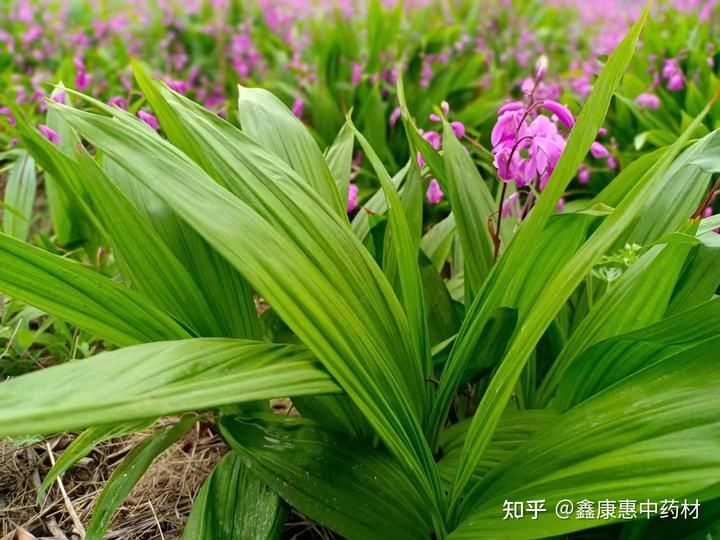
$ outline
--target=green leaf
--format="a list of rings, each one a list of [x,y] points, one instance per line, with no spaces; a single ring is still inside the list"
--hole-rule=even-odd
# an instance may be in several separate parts
[[[133,288],[173,316],[197,336],[209,337],[226,335],[220,321],[216,320],[212,309],[202,291],[152,226],[148,218],[135,208],[121,191],[87,153],[78,154],[78,179],[82,184],[95,213],[109,237],[123,276]]]
[[[47,196],[50,215],[52,219],[54,231],[60,244],[67,245],[79,240],[84,236],[84,227],[81,223],[82,213],[78,212],[77,202],[64,186],[60,184],[58,179],[47,171],[43,180]],[[77,139],[75,135],[66,123],[52,108],[48,108],[45,123],[61,137],[59,147],[64,154],[68,156],[72,154],[74,144]],[[55,95],[64,90],[61,84],[58,88],[54,89],[51,95]]]
[[[488,229],[488,221],[497,209],[492,197],[473,161],[458,140],[449,124],[445,120],[443,130],[443,157],[447,174],[448,196],[455,220],[457,232],[463,249],[465,279],[471,296],[465,301],[468,306],[489,274],[494,262],[494,245]]]
[[[448,537],[452,540],[500,536],[510,539],[558,535],[593,526],[605,525],[618,519],[559,519],[553,510],[560,499],[597,501],[607,499],[663,500],[697,496],[701,499],[717,496],[717,478],[720,468],[720,394],[716,391],[720,377],[720,366],[715,360],[720,338],[714,338],[637,373],[567,412],[548,429],[537,435],[475,486],[464,501],[462,524]],[[546,499],[548,511],[540,514],[537,520],[503,520],[503,500],[524,501]]]
[[[616,209],[599,227],[585,244],[547,284],[542,295],[525,318],[520,320],[516,334],[503,361],[492,380],[475,414],[450,497],[451,508],[456,504],[485,448],[530,354],[535,345],[574,289],[601,254],[605,252],[642,207],[648,192],[657,180],[657,171],[663,172],[689,137],[690,129],[675,144],[674,152],[666,156]],[[609,105],[610,98],[633,54],[638,37],[648,12],[647,5],[641,16],[609,59],[579,117],[560,160],[537,204],[523,223],[503,258],[503,265],[495,269],[499,272],[508,269],[516,273],[529,252],[533,251],[535,242],[541,231],[536,227],[543,227],[555,209],[557,202],[575,173],[595,137]],[[462,328],[456,345],[459,361],[451,357],[448,365],[454,368],[465,363],[464,348],[474,341],[472,337],[466,339]],[[477,311],[482,313],[489,308],[473,306],[466,319],[467,323],[463,328],[470,328],[477,322]],[[479,294],[476,300],[491,308],[496,304]],[[702,120],[702,116],[696,119],[692,128]],[[451,510],[450,519],[454,517]]]
[[[703,157],[716,156],[720,151],[720,131],[714,131],[685,150],[672,164],[654,189],[648,200],[644,211],[628,235],[627,242],[643,244],[675,231],[685,223],[697,208],[708,190],[711,174],[703,170],[692,162]]]
[[[185,526],[183,538],[187,540],[235,540],[239,538],[250,540],[267,540],[278,539],[283,530],[287,514],[287,508],[277,495],[268,489],[256,474],[252,472],[237,453],[231,451],[223,457],[207,479],[198,493]]]
[[[154,419],[119,424],[101,425],[87,429],[77,436],[57,460],[45,477],[38,491],[37,501],[40,505],[45,494],[55,480],[62,475],[81,459],[88,455],[98,444],[110,439],[141,431],[148,428],[156,421]]]
[[[246,88],[239,86],[238,113],[243,131],[279,157],[288,164],[309,183],[338,214],[346,218],[346,204],[341,197],[332,174],[319,148],[301,121],[276,97],[271,93],[261,88]]]
[[[0,233],[0,291],[95,334],[117,345],[128,345],[145,342],[190,337],[170,316],[159,309],[141,295],[73,261],[51,254]]]
[[[232,448],[247,458],[249,468],[290,504],[304,514],[350,539],[406,539],[428,538],[432,529],[431,509],[427,508],[415,485],[408,479],[398,464],[389,455],[307,419],[267,415],[248,418],[222,416],[219,422],[221,434]]]
[[[5,211],[3,217],[2,225],[4,233],[20,240],[27,240],[32,217],[32,212],[36,189],[36,179],[35,162],[29,154],[23,151],[8,175],[3,204]],[[15,212],[6,209],[11,207]]]
[[[181,438],[198,419],[197,415],[191,415],[184,418],[174,425],[165,426],[146,438],[134,447],[114,470],[98,498],[93,509],[93,515],[87,529],[86,540],[102,540],[113,515],[128,495],[134,486],[156,458],[174,443]]]
[[[423,237],[421,243],[421,248],[430,259],[434,267],[438,272],[442,271],[450,255],[453,242],[456,236],[457,231],[455,218],[452,212],[447,217],[430,227],[430,228]]]
[[[694,307],[709,300],[714,295],[720,284],[720,274],[715,271],[720,264],[720,246],[699,245],[694,247],[688,257],[688,261],[684,270],[679,279],[666,313],[669,316]]]
[[[570,367],[560,381],[553,405],[562,409],[570,408],[633,373],[661,361],[674,354],[720,334],[720,297],[685,311],[651,325],[602,341],[582,352],[577,362]]]
[[[335,181],[342,201],[347,201],[352,165],[354,142],[354,134],[351,126],[346,122],[331,146],[327,148],[324,157]]]
[[[304,348],[241,340],[206,338],[145,344],[102,353],[86,360],[78,360],[34,372],[0,383],[0,436],[54,433],[84,427],[160,416],[236,403],[306,394],[338,393],[340,389]]]
[[[253,299],[253,291],[239,273],[210,246],[198,233],[181,221],[183,216],[179,216],[149,190],[130,179],[118,166],[110,168],[112,178],[122,182],[121,189],[132,194],[130,198],[140,209],[144,209],[161,236],[203,291],[214,310],[215,316],[222,329],[220,335],[239,338],[260,339],[260,331]],[[191,158],[221,186],[227,187],[225,172],[212,147],[208,148],[198,142],[190,130],[190,126],[185,124],[161,94],[168,89],[164,85],[156,82],[140,64],[134,63],[132,69],[143,92],[157,114],[164,131],[169,139]],[[116,108],[91,100],[96,105],[106,112],[136,119]]]
[[[532,436],[545,430],[557,421],[560,416],[560,412],[553,409],[521,409],[519,410],[509,410],[505,412],[481,461],[473,473],[472,485],[476,484],[486,475],[511,456],[516,450],[527,442]],[[441,440],[441,447],[443,451],[443,457],[437,464],[446,489],[450,487],[470,422],[469,418],[450,427],[443,432]]]
[[[351,223],[352,230],[361,241],[364,241],[370,231],[370,216],[381,216],[386,214],[387,210],[387,204],[382,186],[364,203],[356,214]],[[409,161],[405,166],[392,177],[392,183],[396,190],[402,191],[402,186],[410,169],[411,164]]]
[[[428,385],[416,371],[407,319],[388,281],[348,226],[305,182],[296,182],[285,164],[259,147],[217,116],[174,95],[173,105],[193,120],[189,123],[197,139],[221,151],[235,195],[220,186],[181,152],[127,114],[116,113],[113,119],[56,105],[72,125],[93,144],[121,164],[132,177],[158,195],[242,273],[324,365],[370,421],[379,436],[418,484],[424,486],[426,496],[440,505],[439,482],[432,457],[419,424],[421,392],[409,392],[409,385]],[[257,175],[249,179],[239,174],[240,170],[250,170]],[[258,167],[259,159],[268,164],[268,169]]]
[[[665,312],[688,253],[690,246],[669,244],[664,246],[654,246],[647,252],[619,278],[610,291],[599,300],[575,329],[551,367],[538,391],[536,406],[544,406],[554,391],[561,377],[577,358],[581,352],[593,344],[618,334],[627,332],[660,320]]]
[[[410,325],[411,338],[415,348],[414,352],[417,363],[415,368],[424,378],[432,373],[429,339],[420,272],[418,265],[419,247],[419,235],[416,239],[411,231],[405,209],[399,195],[392,182],[390,176],[372,147],[365,138],[354,126],[348,117],[348,120],[363,151],[373,167],[383,189],[388,209],[390,231],[392,235],[393,252],[397,262],[402,303]],[[427,396],[429,388],[426,384],[423,393]]]

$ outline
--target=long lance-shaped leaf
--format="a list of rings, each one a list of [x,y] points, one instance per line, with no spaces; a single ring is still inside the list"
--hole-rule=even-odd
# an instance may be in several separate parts
[[[204,409],[235,403],[307,394],[338,393],[340,389],[305,348],[293,346],[276,345],[253,341],[211,338],[201,338],[139,345],[97,355],[91,359],[71,362],[34,372],[0,383],[0,436],[25,435],[55,433],[78,428]]]
[[[382,186],[364,203],[353,219],[351,223],[352,230],[361,241],[364,241],[370,231],[369,215],[384,215],[387,211],[387,206]],[[410,169],[411,163],[409,162],[392,177],[392,183],[396,190],[402,191],[402,186]]]
[[[266,90],[258,88],[247,88],[239,86],[238,113],[243,131],[282,159],[304,178],[338,214],[347,219],[346,204],[341,198],[333,176],[319,148],[301,121],[275,96]]]
[[[499,306],[498,300],[506,284],[499,279],[500,274],[517,273],[528,253],[532,252],[538,236],[553,213],[559,200],[594,140],[608,108],[613,93],[633,55],[640,32],[647,15],[647,6],[641,16],[618,47],[609,58],[578,118],[561,158],[537,204],[524,221],[515,237],[493,269],[481,292],[476,297],[468,312],[440,381],[437,398],[431,419],[434,436],[431,442],[435,442],[444,424],[456,390],[477,343],[479,335],[493,311]]]
[[[600,342],[584,351],[575,364],[571,366],[559,382],[557,392],[552,402],[554,407],[566,409],[571,407],[635,372],[661,361],[674,354],[720,334],[720,297],[709,301],[656,323]]]
[[[179,248],[178,258],[186,267],[195,281],[203,285],[203,290],[211,305],[215,306],[215,315],[224,330],[223,335],[240,338],[260,339],[260,329],[256,314],[252,290],[243,277],[193,230],[180,220],[177,215],[149,190],[141,186],[130,187],[126,185],[125,189],[135,194],[136,203],[161,207],[159,211],[154,211],[150,218],[158,227],[166,242],[172,249],[175,242]],[[176,115],[160,94],[160,88],[140,63],[133,63],[133,72],[141,89],[158,116],[165,133],[170,140],[197,163],[220,185],[226,186],[224,171],[214,167],[211,153],[195,143],[187,125],[177,121]],[[116,109],[100,103],[102,110],[109,111]],[[119,167],[111,167],[112,172],[117,172]],[[94,104],[99,105],[98,100],[92,100]],[[117,115],[123,111],[116,110]]]
[[[248,279],[322,362],[368,418],[384,442],[438,508],[441,498],[435,465],[421,429],[412,401],[420,398],[409,393],[399,365],[413,365],[407,320],[400,304],[379,268],[339,216],[304,182],[287,181],[287,167],[246,138],[228,136],[235,128],[208,112],[195,114],[196,130],[205,129],[204,136],[215,143],[225,163],[252,171],[259,160],[270,165],[274,175],[260,175],[258,185],[234,173],[237,192],[244,190],[242,201],[212,180],[186,156],[132,118],[117,113],[112,119],[59,106],[69,122],[98,148],[122,164],[131,175],[152,190],[189,223]],[[247,152],[254,157],[253,162],[241,153]],[[227,142],[243,140],[239,146]]]
[[[117,345],[128,345],[146,342],[190,337],[188,333],[167,314],[159,309],[143,296],[80,264],[34,247],[0,233],[0,290],[7,294],[97,335]]]
[[[415,484],[408,479],[396,461],[385,452],[307,419],[283,417],[275,415],[248,417],[222,416],[219,423],[221,434],[232,448],[243,455],[252,470],[274,490],[298,510],[350,539],[409,539],[428,538],[432,529],[431,513],[419,495]]]
[[[7,180],[4,198],[5,208],[12,207],[16,212],[6,210],[3,216],[2,225],[3,232],[20,240],[26,240],[31,223],[32,211],[36,190],[36,179],[35,162],[28,153],[23,152],[11,170]]]
[[[120,465],[114,470],[96,501],[86,535],[86,540],[102,540],[112,517],[138,481],[147,470],[155,459],[183,436],[198,419],[197,415],[189,415],[174,425],[164,427],[147,437],[133,448],[125,457]]]
[[[277,540],[283,532],[287,515],[287,506],[250,468],[236,452],[232,451],[223,457],[207,479],[198,493],[182,535],[185,540],[235,540],[241,538],[252,540]]]
[[[354,142],[354,136],[351,127],[347,121],[341,129],[332,145],[326,149],[324,156],[328,166],[332,174],[339,191],[340,195],[342,201],[347,201],[352,165]]]
[[[457,233],[455,217],[451,212],[446,218],[432,226],[424,235],[421,242],[421,248],[432,262],[437,272],[441,272],[450,254],[453,243]]]
[[[390,176],[372,147],[367,140],[357,129],[349,118],[347,119],[363,151],[373,167],[383,189],[387,205],[395,257],[397,261],[402,303],[409,321],[417,362],[416,369],[425,377],[432,375],[432,368],[427,324],[420,271],[418,266],[419,244],[412,235],[403,204]],[[426,384],[420,391],[427,395],[429,388]]]
[[[86,234],[86,227],[82,222],[82,212],[78,211],[78,202],[64,184],[46,169],[44,183],[47,194],[49,211],[58,241],[62,244],[68,244],[80,239]],[[68,126],[57,114],[54,110],[48,109],[46,117],[46,124],[60,136],[59,148],[67,156],[72,155],[75,138]],[[64,90],[62,85],[52,91],[53,97]]]
[[[219,337],[225,335],[222,327],[215,318],[211,307],[197,284],[153,228],[149,220],[136,209],[96,162],[83,150],[77,157],[81,182],[97,216],[108,234],[123,275],[136,290],[170,313],[198,336],[207,337]]]
[[[720,394],[717,389],[720,378],[720,365],[716,360],[720,338],[716,337],[627,378],[564,414],[548,429],[538,434],[473,488],[465,500],[463,522],[450,536],[452,540],[500,537],[510,539],[523,539],[558,535],[622,519],[620,515],[607,519],[561,519],[555,515],[554,508],[559,500],[637,500],[704,499],[718,496],[717,478],[720,473]],[[539,514],[537,520],[503,520],[503,500],[524,501],[529,499],[545,500],[547,511]]]
[[[270,195],[263,187],[284,187],[288,190],[290,182],[314,200],[289,208],[280,226],[297,241],[306,245],[306,251],[315,258],[322,261],[322,253],[326,251],[334,251],[338,248],[331,243],[322,242],[329,225],[317,212],[308,213],[307,209],[315,203],[325,207],[323,202],[312,190],[308,190],[304,181],[285,164],[258,146],[239,131],[217,117],[188,100],[166,90],[164,94],[179,116],[175,121],[191,125],[196,144],[204,149],[204,155],[208,156],[214,168],[222,172],[229,190],[241,199],[249,203],[269,220],[275,223],[277,214],[265,199]],[[414,386],[414,390],[409,393],[409,398],[419,403],[418,410],[424,407],[421,397],[427,385],[420,370],[415,369],[417,353],[412,352],[406,362],[397,350],[395,354],[402,367],[398,375],[406,383]],[[342,286],[353,288],[359,283],[367,283],[367,275],[363,275],[358,266],[347,264],[354,256],[349,254],[339,259],[323,261],[323,265],[343,263],[338,267],[336,274],[347,278]],[[293,190],[288,192],[289,200],[300,201],[298,194]],[[342,229],[342,236],[352,243],[356,242]],[[382,296],[387,294],[382,283],[380,288]],[[367,257],[364,248],[360,255]],[[294,217],[301,213],[305,215],[301,218]],[[415,346],[411,340],[407,347]],[[296,226],[288,225],[294,221]],[[363,304],[368,307],[367,299]],[[384,309],[380,306],[374,309]]]
[[[443,156],[447,175],[448,197],[455,217],[457,230],[463,250],[466,285],[469,295],[465,304],[470,305],[472,299],[479,291],[482,284],[489,274],[494,262],[493,257],[494,246],[488,230],[488,218],[493,215],[495,203],[472,159],[466,152],[448,123],[444,120],[443,135]]]
[[[97,445],[110,439],[141,431],[148,428],[156,421],[154,419],[97,426],[87,429],[77,436],[57,460],[45,477],[38,491],[37,500],[41,504],[45,494],[55,480],[62,475],[81,459],[88,455]]]
[[[664,314],[690,248],[687,244],[669,244],[664,246],[654,246],[640,258],[594,306],[577,327],[550,368],[538,391],[536,405],[540,407],[545,406],[556,387],[562,375],[584,349],[595,343],[619,333],[629,331],[660,320]]]
[[[554,409],[524,409],[514,410],[510,409],[505,412],[482,460],[473,473],[473,483],[475,484],[505,460],[510,458],[515,451],[524,444],[534,435],[545,430],[560,418],[561,412]],[[446,489],[450,487],[471,419],[469,418],[451,426],[443,432],[441,443],[443,451],[443,457],[437,464]]]
[[[198,336],[221,336],[229,334],[215,319],[205,299],[185,268],[181,265],[150,224],[148,219],[135,209],[120,190],[93,161],[82,147],[75,150],[79,161],[74,161],[55,146],[33,131],[22,120],[18,123],[23,142],[31,147],[44,169],[52,171],[58,187],[78,198],[75,206],[82,207],[97,229],[102,229],[115,251],[123,276],[133,288],[173,316]],[[66,137],[77,137],[68,126]]]
[[[658,164],[643,178],[610,216],[606,218],[589,239],[561,270],[557,272],[547,285],[544,292],[525,319],[521,321],[507,353],[491,382],[474,416],[457,473],[451,498],[451,505],[456,504],[476,465],[480,459],[517,381],[533,348],[559,311],[593,265],[637,216],[642,209],[656,184],[710,108],[710,103],[699,115]]]

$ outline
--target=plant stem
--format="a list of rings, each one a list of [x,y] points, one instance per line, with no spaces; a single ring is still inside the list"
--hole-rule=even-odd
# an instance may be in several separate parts
[[[494,248],[494,260],[497,261],[499,255],[499,251],[501,242],[500,234],[500,230],[502,219],[502,208],[507,188],[507,182],[503,182],[503,184],[498,206],[498,210],[497,223],[493,236]]]

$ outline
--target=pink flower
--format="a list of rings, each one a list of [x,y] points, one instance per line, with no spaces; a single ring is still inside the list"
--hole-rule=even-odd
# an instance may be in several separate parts
[[[304,110],[304,106],[305,104],[303,99],[299,98],[296,98],[292,106],[292,111],[295,116],[299,118],[301,118]]]
[[[189,90],[190,86],[188,82],[179,80],[167,79],[165,82],[169,88],[178,93],[183,94]]]
[[[503,113],[511,111],[524,110],[525,108],[525,103],[520,101],[515,101],[513,102],[509,102],[503,105],[498,111],[498,115],[502,115]]]
[[[538,59],[536,63],[535,70],[535,77],[538,81],[544,78],[547,72],[548,64],[548,59],[546,55],[541,55]]]
[[[127,110],[127,104],[125,99],[119,96],[113,96],[108,100],[108,104],[119,108],[123,110]]]
[[[592,143],[590,148],[590,152],[593,157],[597,159],[606,158],[610,156],[610,153],[607,148],[600,143],[596,141]]]
[[[397,120],[401,117],[402,111],[400,107],[396,107],[392,112],[389,118],[389,125],[390,127],[394,127],[397,122]]]
[[[523,119],[526,113],[524,109],[514,109],[501,113],[491,133],[491,142],[494,147],[504,142],[524,137],[527,128]]]
[[[556,206],[556,212],[558,213],[562,213],[564,210],[566,202],[564,198],[560,198]]]
[[[444,194],[439,185],[436,179],[432,179],[427,190],[426,195],[427,200],[431,204],[437,204],[443,200]]]
[[[650,93],[642,93],[636,97],[635,102],[639,107],[646,109],[658,109],[660,106],[660,101],[659,97],[654,94]]]
[[[347,212],[349,213],[354,211],[358,206],[358,199],[359,189],[357,185],[353,183],[350,183],[348,189]]]
[[[455,135],[458,139],[462,139],[465,135],[465,125],[458,121],[453,121],[450,125]]]
[[[44,124],[38,124],[38,129],[49,141],[55,144],[59,144],[62,140],[59,134],[52,129],[48,126]]]
[[[551,100],[546,100],[540,105],[545,109],[555,115],[558,119],[566,128],[571,129],[574,125],[574,117],[567,107],[561,104]]]
[[[8,119],[8,121],[11,126],[15,126],[16,125],[16,121],[11,111],[8,107],[0,107],[0,115],[6,116]]]
[[[667,89],[673,91],[682,90],[684,87],[684,76],[677,59],[666,59],[663,61],[662,76],[667,82]]]
[[[667,83],[667,89],[671,91],[678,91],[684,89],[684,79],[682,75],[675,75],[669,79]]]
[[[590,179],[590,171],[586,164],[581,164],[578,170],[578,180],[580,184],[587,184]]]
[[[520,217],[519,192],[514,192],[503,202],[501,212],[502,217],[506,218],[512,215],[518,218]]]
[[[52,95],[51,98],[54,101],[61,104],[66,104],[67,100],[66,92],[63,90],[59,90]]]
[[[160,127],[159,123],[153,114],[140,110],[137,113],[138,118],[150,126],[153,130],[158,131]]]
[[[423,134],[423,138],[426,139],[435,150],[439,150],[441,146],[441,138],[440,134],[434,131],[428,131]]]
[[[361,83],[363,72],[364,74],[364,69],[361,64],[353,62],[351,70],[352,71],[351,76],[351,84],[356,86]]]

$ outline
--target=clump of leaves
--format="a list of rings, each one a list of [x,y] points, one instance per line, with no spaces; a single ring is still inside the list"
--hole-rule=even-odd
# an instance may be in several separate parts
[[[497,263],[485,224],[495,205],[491,190],[446,123],[442,155],[423,145],[399,89],[408,139],[448,195],[455,222],[422,235],[422,174],[414,158],[393,178],[351,119],[325,156],[300,122],[269,92],[240,88],[238,110],[243,131],[157,82],[136,65],[137,80],[161,124],[166,139],[128,113],[80,95],[95,112],[51,103],[67,145],[61,148],[43,138],[16,112],[20,140],[63,192],[85,249],[112,248],[123,283],[5,235],[0,236],[0,290],[105,339],[120,348],[0,383],[0,434],[15,436],[88,428],[51,471],[45,485],[104,438],[142,429],[162,415],[189,413],[176,424],[158,429],[136,447],[110,479],[88,527],[88,538],[101,538],[113,512],[152,460],[199,420],[214,422],[232,450],[207,480],[188,523],[187,538],[279,537],[289,506],[348,538],[528,538],[558,535],[619,520],[564,520],[547,511],[534,520],[503,520],[503,501],[545,499],[550,509],[559,499],[694,498],[716,507],[720,441],[717,347],[720,343],[720,303],[714,296],[720,277],[702,269],[718,259],[718,244],[707,227],[689,219],[707,189],[710,173],[693,165],[704,139],[680,154],[708,108],[649,166],[629,168],[595,198],[560,216],[554,210],[598,132],[615,90],[634,52],[647,11],[607,61],[569,138],[565,152],[533,210],[506,239]],[[379,231],[362,211],[350,223],[343,205],[355,137],[382,186],[367,204],[374,214],[388,215]],[[604,256],[629,243],[636,259],[600,297],[587,302],[586,280]],[[277,344],[260,338],[274,335],[256,315],[256,294],[294,335]],[[291,396],[300,417],[270,414],[267,399]],[[665,195],[678,170],[686,171],[687,191]],[[679,537],[702,533],[711,523],[687,523]],[[642,533],[662,535],[660,521],[644,523]],[[440,274],[452,252],[451,276]],[[635,524],[624,524],[626,535],[638,534]]]

